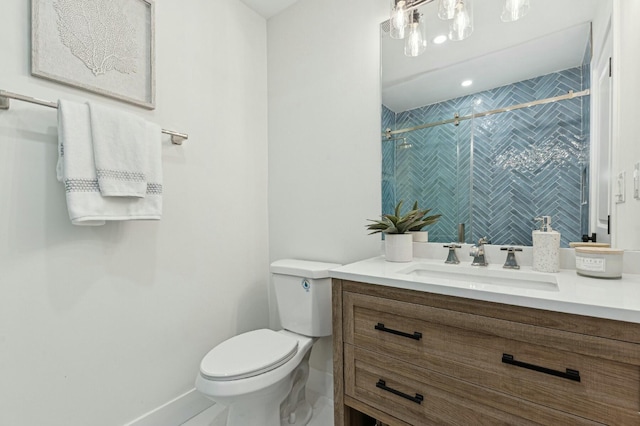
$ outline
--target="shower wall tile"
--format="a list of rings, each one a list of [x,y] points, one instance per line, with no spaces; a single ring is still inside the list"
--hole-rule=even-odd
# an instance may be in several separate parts
[[[486,235],[495,244],[531,245],[531,232],[535,227],[534,216],[552,215],[554,228],[561,232],[563,245],[579,240],[584,230],[589,207],[581,204],[581,181],[589,150],[588,96],[460,122],[458,126],[451,124],[410,132],[404,135],[412,145],[411,149],[398,150],[391,143],[383,152],[384,173],[389,173],[392,167],[395,180],[395,200],[387,200],[393,191],[386,187],[383,177],[383,205],[385,209],[400,198],[409,204],[416,200],[424,207],[435,207],[434,213],[442,213],[444,218],[429,228],[431,241],[449,242],[456,239],[457,223],[466,223],[468,243]],[[404,128],[453,118],[456,113],[461,116],[559,95],[584,89],[586,67],[577,67],[518,83],[396,114],[394,128]],[[388,109],[384,108],[383,119],[383,123],[391,122]]]

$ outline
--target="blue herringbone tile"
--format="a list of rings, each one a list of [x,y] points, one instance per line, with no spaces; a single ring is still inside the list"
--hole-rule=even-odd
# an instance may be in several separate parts
[[[409,204],[416,200],[424,207],[435,207],[434,213],[443,213],[443,218],[429,229],[431,241],[447,242],[456,237],[457,223],[467,224],[467,242],[488,235],[494,244],[531,244],[531,232],[535,226],[532,218],[537,215],[552,215],[555,229],[561,231],[563,246],[578,239],[588,223],[588,206],[581,205],[581,172],[588,160],[589,105],[588,97],[584,97],[461,122],[459,126],[448,125],[425,129],[406,134],[413,146],[410,150],[396,150],[393,143],[383,141],[383,212],[389,212],[398,200],[403,199]],[[395,114],[383,107],[383,128],[403,128],[452,118],[456,112],[463,116],[473,109],[479,112],[564,94],[570,90],[578,91],[588,87],[589,66],[583,66],[471,95]]]

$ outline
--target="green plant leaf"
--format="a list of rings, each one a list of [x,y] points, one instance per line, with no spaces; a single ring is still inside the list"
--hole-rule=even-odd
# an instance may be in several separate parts
[[[400,200],[398,204],[396,205],[395,210],[395,217],[399,218],[400,216],[400,210],[403,203],[403,200]]]
[[[367,219],[373,223],[367,225],[367,229],[373,234],[383,232],[389,234],[403,234],[409,231],[415,231],[434,223],[442,216],[442,214],[427,216],[431,209],[420,209],[416,200],[411,210],[404,215],[401,214],[401,209],[404,201],[400,199],[394,210],[394,214],[383,214],[380,220],[375,220]]]

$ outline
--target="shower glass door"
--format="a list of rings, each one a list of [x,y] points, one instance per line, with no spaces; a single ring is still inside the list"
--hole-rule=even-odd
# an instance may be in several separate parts
[[[403,213],[409,210],[415,201],[423,208],[432,208],[431,214],[443,214],[437,223],[427,227],[430,241],[447,243],[458,240],[458,224],[465,223],[467,235],[470,235],[471,225],[469,218],[470,211],[471,165],[471,124],[469,120],[457,126],[450,124],[409,131],[382,141],[383,165],[382,191],[383,195],[383,213],[392,213],[395,206],[400,200],[404,201]],[[410,111],[395,115],[395,128],[407,128],[429,122],[451,119],[451,116],[445,117],[435,114],[417,117]],[[470,111],[460,111],[461,115]]]

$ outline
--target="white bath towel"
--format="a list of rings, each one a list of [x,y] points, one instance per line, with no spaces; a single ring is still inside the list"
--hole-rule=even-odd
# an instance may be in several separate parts
[[[76,225],[101,225],[110,220],[132,220],[143,219],[160,220],[162,213],[162,172],[160,134],[161,130],[157,125],[150,123],[145,124],[147,152],[151,161],[147,161],[147,168],[145,172],[150,179],[145,190],[146,198],[128,197],[102,197],[95,168],[89,105],[61,100],[58,104],[59,146],[59,179],[64,183],[68,210],[71,221]]]
[[[93,149],[98,183],[102,196],[133,197],[145,197],[147,189],[147,183],[145,173],[147,166],[147,147],[146,120],[129,113],[94,103],[89,103],[91,122],[91,129],[93,140]]]
[[[97,184],[95,169],[89,111],[87,104],[58,100],[58,135],[59,153],[57,172],[59,181],[63,182],[65,187],[68,211],[73,224],[91,226],[104,225],[104,220],[99,219],[93,220],[89,218],[83,219],[85,216],[82,212],[89,208],[82,204],[89,204],[93,198],[101,198]]]

